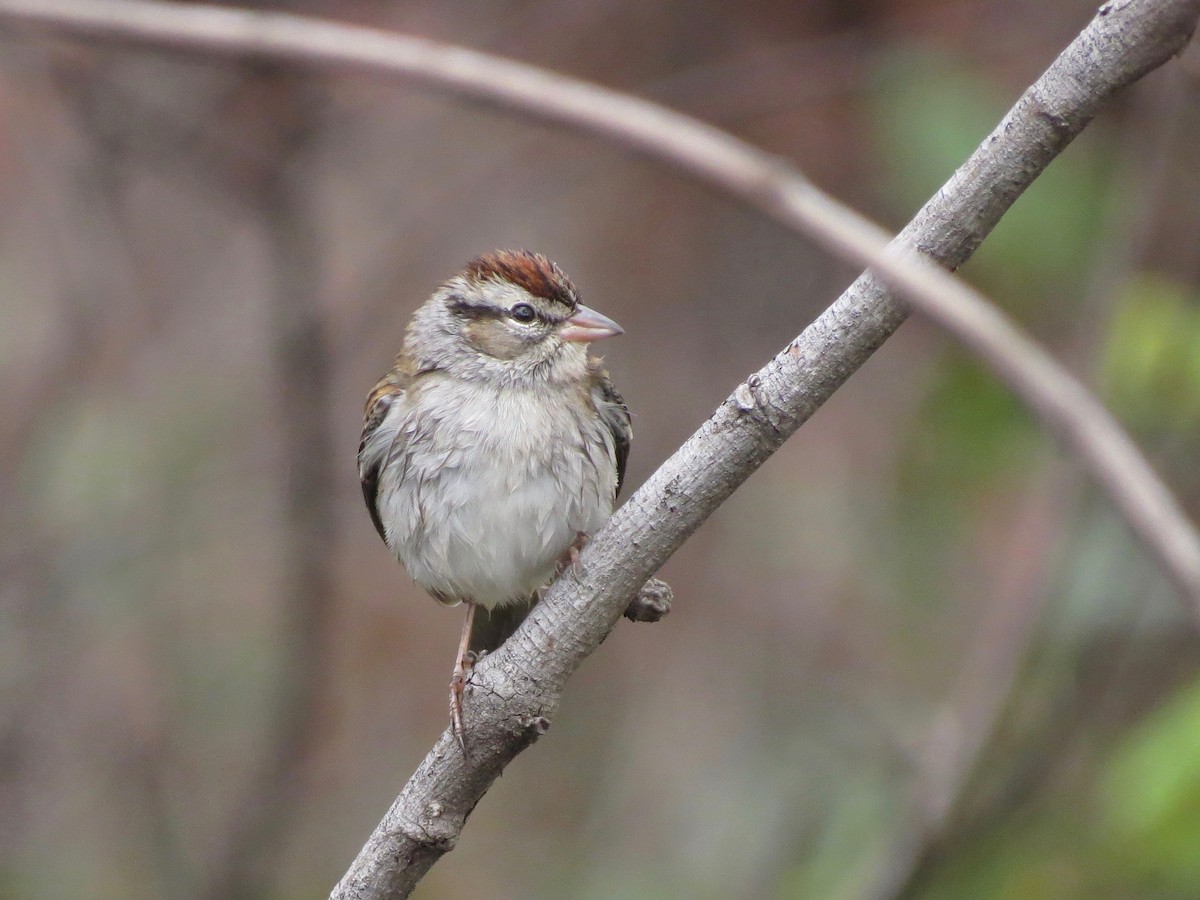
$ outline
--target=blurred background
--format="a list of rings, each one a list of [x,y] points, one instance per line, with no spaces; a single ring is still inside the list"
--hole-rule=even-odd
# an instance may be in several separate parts
[[[446,722],[445,694],[461,618],[419,592],[373,532],[357,483],[355,459],[364,395],[390,364],[411,310],[470,257],[495,247],[528,246],[560,262],[590,303],[628,329],[602,350],[636,417],[628,490],[636,487],[743,379],[804,328],[858,274],[769,222],[677,174],[602,144],[386,79],[66,38],[0,21],[0,896],[18,898],[325,897]],[[1170,588],[1096,491],[994,379],[930,325],[910,321],[663,569],[677,602],[661,625],[621,625],[572,682],[550,733],[516,761],[476,810],[459,845],[417,890],[428,898],[1193,898],[1200,895],[1200,643]],[[704,118],[792,161],[824,188],[895,229],[940,185],[1095,11],[1087,0],[883,0],[722,3],[711,0],[263,3],[463,43],[627,90]],[[1114,103],[1024,196],[964,272],[1107,399],[1197,521],[1200,513],[1200,245],[1200,63],[1194,50]]]

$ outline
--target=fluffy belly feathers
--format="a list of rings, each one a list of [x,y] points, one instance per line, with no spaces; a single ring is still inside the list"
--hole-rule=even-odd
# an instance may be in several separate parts
[[[469,600],[488,608],[525,600],[552,577],[557,563],[579,532],[594,533],[611,513],[617,483],[611,434],[566,405],[547,405],[537,396],[490,397],[491,402],[462,402],[464,398],[422,398],[421,410],[437,410],[436,414],[422,414],[403,403],[396,404],[381,427],[395,435],[394,448],[381,475],[379,509],[389,545],[417,583],[446,604]],[[454,393],[454,383],[436,385],[438,392]],[[561,441],[563,432],[576,436],[574,441]]]

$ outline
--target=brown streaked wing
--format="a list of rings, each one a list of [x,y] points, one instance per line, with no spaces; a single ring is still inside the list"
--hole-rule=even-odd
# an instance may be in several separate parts
[[[364,499],[373,523],[381,538],[386,542],[386,535],[379,513],[377,500],[379,476],[382,468],[387,463],[387,454],[382,455],[369,465],[364,463],[363,452],[369,437],[379,428],[392,404],[405,394],[410,377],[397,369],[393,369],[378,382],[368,396],[364,416],[364,423],[358,451],[359,470]]]
[[[595,390],[599,395],[600,402],[596,404],[598,412],[613,438],[617,470],[617,484],[614,498],[619,495],[623,484],[632,437],[631,415],[624,400],[614,387],[606,371],[594,363]]]

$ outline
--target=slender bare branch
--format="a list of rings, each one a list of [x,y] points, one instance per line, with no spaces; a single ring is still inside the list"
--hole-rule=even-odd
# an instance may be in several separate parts
[[[912,251],[954,268],[970,256],[1008,207],[1116,92],[1173,56],[1186,44],[1200,14],[1200,0],[1116,0],[1107,4],[888,249],[886,234],[828,198],[782,162],[711,127],[653,104],[522,65],[436,42],[289,16],[126,0],[0,0],[0,14],[74,29],[216,52],[259,55],[408,76],[443,89],[593,133],[692,173],[881,275],[911,302],[978,352],[1085,462],[1200,616],[1200,540],[1163,484],[1105,410],[1071,377],[974,292]],[[761,371],[750,377],[615,515],[583,554],[584,575],[558,582],[505,648],[477,665],[466,714],[473,756],[465,761],[446,734],[428,754],[333,895],[348,898],[405,896],[439,857],[453,847],[467,816],[507,762],[545,730],[567,679],[614,625],[629,597],[652,572],[896,330],[907,314],[875,275],[867,273]]]
[[[1075,380],[972,289],[914,253],[914,248],[953,268],[962,262],[1027,183],[1083,126],[1111,94],[1182,49],[1194,29],[1200,0],[1115,0],[1102,7],[1091,27],[1075,41],[1067,72],[1061,59],[1027,93],[954,180],[988,178],[995,203],[982,196],[965,205],[933,201],[888,250],[888,234],[827,196],[783,162],[722,131],[655,104],[509,60],[430,40],[287,15],[135,0],[0,0],[0,15],[77,30],[209,51],[284,58],[307,64],[338,65],[407,76],[447,90],[588,131],[681,168],[737,196],[781,222],[806,233],[847,260],[872,267],[913,306],[953,333],[982,357],[1082,459],[1200,617],[1200,538],[1141,454],[1103,407]],[[1032,140],[1024,157],[1005,156],[1000,139],[1019,120]],[[1105,55],[1087,56],[1088,48],[1121,52],[1119,68],[1108,69]],[[917,226],[947,230],[925,242],[913,240]],[[949,240],[961,246],[957,254],[937,245]]]

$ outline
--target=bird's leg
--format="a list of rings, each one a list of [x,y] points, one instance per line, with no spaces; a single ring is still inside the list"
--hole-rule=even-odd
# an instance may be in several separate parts
[[[462,695],[469,672],[474,660],[473,655],[469,653],[469,642],[477,606],[474,602],[466,601],[467,612],[462,631],[450,687],[449,705],[452,731],[464,755],[467,756],[462,707]]]
[[[562,574],[567,568],[571,569],[572,573],[576,579],[580,578],[584,572],[580,562],[580,554],[590,540],[590,536],[584,532],[578,531],[574,540],[563,553],[559,560],[556,570],[556,576]]]

